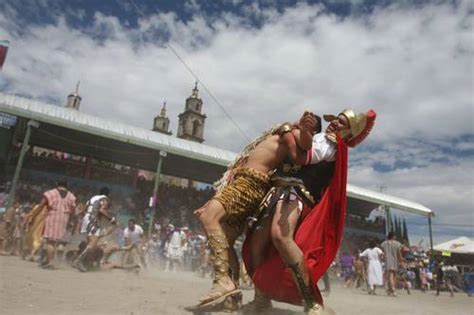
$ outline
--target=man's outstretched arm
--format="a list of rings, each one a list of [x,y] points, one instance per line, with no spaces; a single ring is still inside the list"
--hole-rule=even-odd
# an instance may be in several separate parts
[[[288,156],[291,162],[296,165],[303,165],[306,163],[307,155],[307,150],[303,150],[297,142],[297,137],[299,140],[300,131],[296,129],[291,132],[285,133],[282,137],[282,142],[287,148]],[[308,147],[311,148],[311,146]]]

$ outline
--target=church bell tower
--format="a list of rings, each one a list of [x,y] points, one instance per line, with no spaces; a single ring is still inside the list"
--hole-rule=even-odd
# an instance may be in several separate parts
[[[153,131],[160,132],[169,135],[173,134],[169,131],[169,127],[170,121],[166,113],[166,101],[165,101],[161,110],[160,114],[154,118]]]
[[[75,92],[74,92],[69,95],[68,96],[67,101],[66,108],[70,108],[75,110],[79,110],[80,105],[82,98],[79,96],[78,91],[80,83],[80,81],[78,81]]]
[[[179,119],[177,137],[180,138],[198,142],[201,143],[204,141],[204,137],[203,137],[206,115],[202,113],[202,107],[203,103],[198,93],[197,81],[193,90],[191,96],[186,99],[185,108],[184,112],[178,115]]]

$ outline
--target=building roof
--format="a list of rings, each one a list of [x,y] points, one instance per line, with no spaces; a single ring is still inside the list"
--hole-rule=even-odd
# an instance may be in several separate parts
[[[8,94],[0,93],[0,111],[17,116],[21,119],[32,119],[40,122],[40,127],[34,130],[30,142],[35,145],[80,155],[91,156],[95,158],[152,171],[156,168],[159,151],[165,151],[169,156],[163,160],[163,173],[204,182],[211,183],[220,177],[225,170],[227,165],[236,157],[236,153],[229,151],[155,132],[149,130],[94,116],[67,108]],[[384,205],[415,214],[432,217],[434,214],[430,209],[418,203],[348,184],[347,189],[348,203],[350,208],[355,208],[362,214],[367,214],[380,205]]]

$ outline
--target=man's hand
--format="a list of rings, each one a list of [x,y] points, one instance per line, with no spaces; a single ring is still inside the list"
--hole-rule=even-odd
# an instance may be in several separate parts
[[[318,122],[314,113],[307,111],[305,111],[301,118],[299,122],[300,128],[301,131],[305,131],[309,132],[313,134],[319,129]]]
[[[205,211],[206,207],[209,202],[208,202],[201,207],[193,211],[195,212],[192,213],[198,217],[200,217],[203,212]]]

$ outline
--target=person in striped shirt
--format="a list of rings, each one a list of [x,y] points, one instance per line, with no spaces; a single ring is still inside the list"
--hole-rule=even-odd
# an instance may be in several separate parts
[[[40,208],[47,207],[47,215],[45,221],[45,225],[43,234],[43,238],[46,242],[46,248],[47,260],[42,265],[43,268],[50,269],[54,269],[54,262],[55,250],[57,246],[62,246],[62,244],[68,241],[65,239],[66,231],[71,225],[72,220],[75,214],[76,206],[76,197],[67,189],[67,180],[58,180],[55,188],[45,192],[42,200],[40,204]]]

